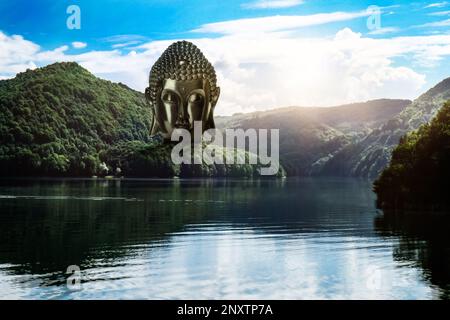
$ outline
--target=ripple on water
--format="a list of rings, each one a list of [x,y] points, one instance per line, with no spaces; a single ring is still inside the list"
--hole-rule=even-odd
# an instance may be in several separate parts
[[[0,298],[17,297],[39,299],[112,299],[116,298],[185,299],[259,299],[309,299],[422,298],[439,297],[442,288],[431,283],[431,271],[423,268],[431,251],[427,241],[409,238],[375,225],[376,213],[370,184],[359,180],[325,181],[318,179],[280,183],[265,181],[258,184],[247,181],[244,187],[235,181],[231,185],[226,183],[180,182],[125,181],[103,184],[82,182],[35,184],[13,188],[0,187],[0,235],[8,240],[0,242]],[[81,267],[82,291],[70,291],[66,284],[67,278],[66,270],[68,265],[77,265]],[[371,286],[374,275],[375,290]]]

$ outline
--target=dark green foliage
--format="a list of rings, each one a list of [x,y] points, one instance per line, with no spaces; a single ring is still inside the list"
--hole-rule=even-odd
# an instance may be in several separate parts
[[[168,178],[178,176],[183,178],[200,177],[245,177],[247,178],[260,176],[259,170],[262,166],[248,164],[248,152],[237,150],[238,154],[246,158],[246,164],[225,164],[221,165],[217,164],[207,165],[206,163],[198,164],[188,164],[174,165],[171,159],[172,145],[168,144],[152,143],[145,143],[137,141],[127,142],[114,146],[101,155],[101,160],[108,164],[114,172],[119,168],[121,173],[128,177],[153,177]],[[283,168],[279,169],[278,177],[285,176]],[[227,149],[221,148],[223,154]]]
[[[151,114],[146,104],[144,95],[125,86],[97,78],[76,63],[58,63],[42,68],[18,74],[14,79],[0,81],[0,176],[13,175],[89,176],[101,172],[99,154],[108,147],[123,141],[138,140],[144,142],[149,141],[149,133],[151,121]]]
[[[170,156],[170,150],[168,145],[163,145],[155,143],[148,144],[144,142],[136,141],[125,142],[112,147],[103,154],[101,155],[101,159],[111,167],[115,172],[119,167],[122,174],[129,177],[172,177],[178,175],[180,169],[173,165]]]
[[[435,210],[450,208],[450,199],[449,195],[450,185],[450,101],[448,101],[429,124],[425,124],[415,131],[402,137],[399,144],[393,152],[390,164],[382,173],[380,177],[374,182],[374,190],[378,195],[377,205],[382,208],[398,210],[416,208],[421,208]]]

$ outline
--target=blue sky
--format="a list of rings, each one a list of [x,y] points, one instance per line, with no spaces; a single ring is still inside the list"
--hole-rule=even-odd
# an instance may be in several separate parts
[[[292,1],[293,6],[269,8],[253,8],[248,5],[259,1],[238,1],[234,0],[222,1],[194,0],[95,0],[62,1],[48,0],[1,0],[0,5],[0,30],[9,34],[18,34],[48,49],[68,42],[77,41],[89,42],[92,49],[105,49],[109,45],[104,39],[116,35],[139,35],[152,40],[175,39],[186,36],[191,37],[190,31],[204,24],[222,21],[278,15],[308,15],[327,12],[347,12],[365,10],[372,5],[387,8],[382,20],[382,27],[399,27],[398,35],[409,35],[426,34],[431,31],[426,28],[410,28],[413,26],[450,19],[450,15],[429,15],[432,13],[450,11],[450,3],[435,1],[412,2],[408,1],[342,1],[318,0]],[[332,23],[324,25],[303,28],[302,32],[307,35],[325,35],[346,26],[355,31],[368,33],[365,19],[356,20]],[[79,5],[82,15],[82,28],[78,30],[69,30],[66,26],[67,17],[66,8],[71,4]]]
[[[145,89],[148,71],[158,56],[173,40],[186,39],[197,44],[216,67],[222,91],[220,113],[245,112],[289,105],[329,105],[383,97],[400,98],[413,98],[450,74],[450,1],[362,1],[278,0],[217,1],[199,0],[110,0],[98,1],[1,0],[0,8],[0,79],[11,77],[27,68],[35,68],[57,61],[76,61],[100,77],[123,82],[138,90]],[[69,30],[65,24],[69,16],[65,11],[69,5],[78,5],[81,11],[81,30]],[[379,8],[380,25],[374,23],[375,19],[368,7],[374,5]],[[368,19],[372,19],[372,27],[368,28]]]

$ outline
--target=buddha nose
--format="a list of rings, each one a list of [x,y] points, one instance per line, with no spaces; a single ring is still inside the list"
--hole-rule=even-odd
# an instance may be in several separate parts
[[[189,121],[188,117],[189,115],[187,111],[187,104],[183,104],[178,113],[175,125],[178,128],[182,128],[189,129]]]

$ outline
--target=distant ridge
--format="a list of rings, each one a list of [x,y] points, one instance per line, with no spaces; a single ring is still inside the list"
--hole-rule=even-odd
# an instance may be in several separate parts
[[[418,129],[422,124],[427,123],[434,117],[448,99],[450,99],[450,78],[446,78],[435,86],[420,96],[396,116],[392,119],[387,121],[358,142],[348,146],[335,155],[330,161],[325,164],[322,173],[324,175],[360,176],[373,178],[378,176],[383,169],[387,166],[391,158],[392,151],[399,142],[400,138],[408,132]]]
[[[326,163],[332,159],[335,155],[348,146],[358,142],[384,123],[398,115],[410,104],[411,100],[380,99],[359,103],[354,103],[340,106],[328,107],[289,107],[228,117],[219,117],[216,121],[217,127],[248,128],[280,128],[280,160],[289,175],[320,175]],[[333,172],[329,175],[340,175],[339,172]]]

